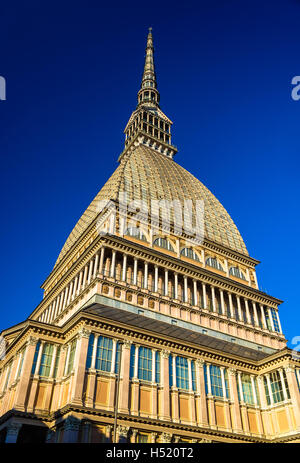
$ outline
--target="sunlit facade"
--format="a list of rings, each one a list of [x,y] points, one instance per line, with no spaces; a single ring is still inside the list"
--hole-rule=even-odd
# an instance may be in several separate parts
[[[112,442],[114,434],[114,414],[117,406],[116,442],[173,442],[214,443],[300,442],[300,361],[286,345],[277,308],[282,301],[261,291],[258,285],[255,268],[259,261],[251,257],[237,228],[226,210],[207,188],[174,160],[177,150],[171,139],[172,121],[160,110],[153,54],[153,38],[150,30],[147,40],[145,64],[137,106],[125,127],[125,147],[119,158],[119,165],[76,224],[61,251],[53,269],[43,285],[44,298],[27,319],[1,332],[6,342],[6,354],[0,364],[0,442]],[[190,238],[188,228],[178,230],[174,209],[170,213],[170,228],[161,218],[159,205],[188,201],[191,212],[196,215],[199,204],[203,206],[203,231],[195,238]],[[134,201],[135,210],[124,206]],[[149,213],[156,219],[149,223]],[[192,218],[188,227],[194,227]]]

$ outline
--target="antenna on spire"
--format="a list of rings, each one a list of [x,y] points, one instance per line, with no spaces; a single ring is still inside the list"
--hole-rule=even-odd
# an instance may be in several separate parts
[[[152,27],[149,27],[149,31],[151,34],[152,30]]]

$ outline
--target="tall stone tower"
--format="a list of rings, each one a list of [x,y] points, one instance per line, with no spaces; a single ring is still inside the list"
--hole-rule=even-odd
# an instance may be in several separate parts
[[[6,344],[6,354],[0,364],[0,440],[8,442],[133,442],[300,442],[300,361],[286,345],[278,314],[280,300],[259,290],[255,269],[259,261],[250,257],[240,233],[226,210],[208,189],[174,160],[177,150],[171,140],[171,121],[161,110],[154,63],[153,37],[150,29],[147,39],[145,63],[136,107],[125,128],[125,147],[119,158],[119,165],[80,218],[66,241],[50,274],[42,286],[44,293],[43,299],[26,320],[1,332]]]

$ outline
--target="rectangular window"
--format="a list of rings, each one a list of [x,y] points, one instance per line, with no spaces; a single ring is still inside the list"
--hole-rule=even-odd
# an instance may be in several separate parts
[[[276,310],[273,308],[271,308],[271,312],[274,328],[274,329],[276,332],[280,332],[279,324],[278,322]]]
[[[244,402],[251,405],[254,405],[254,398],[253,394],[251,378],[250,375],[246,374],[242,374],[241,378],[242,382],[242,388],[243,392]]]
[[[210,373],[211,385],[212,395],[219,397],[223,397],[223,390],[221,376],[221,372],[220,367],[214,366],[215,365],[210,365]]]
[[[178,388],[188,390],[189,388],[188,367],[188,362],[186,358],[182,357],[176,356],[176,384]]]
[[[39,374],[40,376],[49,377],[50,373],[51,364],[53,352],[53,345],[48,343],[45,343],[43,347],[43,351],[41,359],[41,362],[39,370]]]
[[[99,336],[97,345],[96,358],[96,362],[95,366],[96,370],[98,370],[110,372],[111,370],[112,353],[113,343],[112,339],[101,336]]]
[[[148,348],[142,347],[139,348],[138,369],[138,378],[143,380],[150,381],[152,380],[152,350]]]

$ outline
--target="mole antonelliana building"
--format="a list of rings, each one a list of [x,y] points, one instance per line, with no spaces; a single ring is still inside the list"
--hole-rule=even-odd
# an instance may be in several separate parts
[[[63,247],[52,271],[43,284],[43,300],[26,320],[1,332],[6,344],[6,352],[0,363],[0,442],[114,442],[183,442],[206,443],[213,442],[300,442],[300,361],[286,345],[278,314],[278,306],[282,301],[261,291],[258,286],[255,267],[260,262],[250,257],[240,233],[226,210],[208,189],[174,160],[177,150],[171,140],[171,120],[161,111],[154,66],[152,33],[150,29],[147,40],[145,65],[137,105],[125,129],[125,148],[119,158],[119,165],[78,221]],[[163,207],[170,212],[168,220],[162,214]],[[180,213],[185,219],[184,230],[180,225]]]

